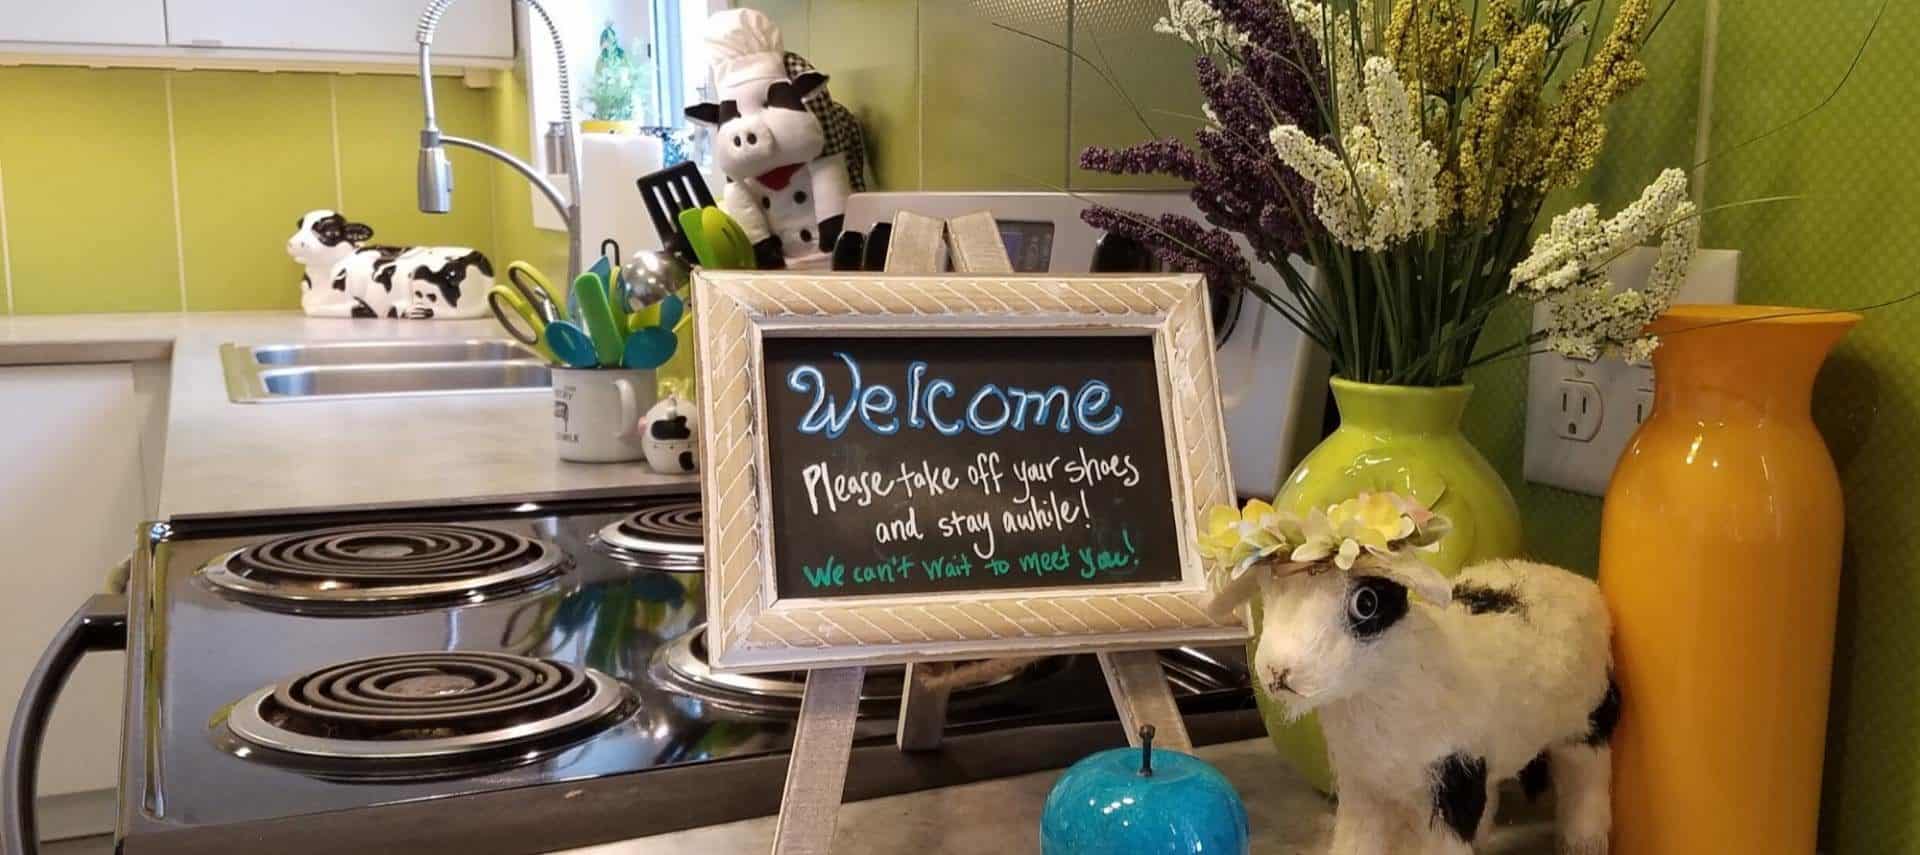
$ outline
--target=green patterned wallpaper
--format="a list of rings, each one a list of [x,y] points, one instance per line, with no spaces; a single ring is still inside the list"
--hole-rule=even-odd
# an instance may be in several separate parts
[[[1664,168],[1691,164],[1697,130],[1702,43],[1707,11],[1702,0],[1680,0],[1648,42],[1643,57],[1650,70],[1649,79],[1608,114],[1609,137],[1602,158],[1582,188],[1553,198],[1539,222],[1574,204],[1593,200],[1607,214],[1632,201]],[[1488,364],[1471,375],[1476,402],[1467,415],[1466,432],[1507,480],[1523,512],[1528,545],[1535,558],[1590,574],[1597,571],[1600,499],[1523,481],[1522,473],[1527,362],[1517,358]],[[1481,340],[1489,347],[1511,342],[1526,333],[1531,319],[1526,307],[1512,306],[1497,315]]]
[[[1815,416],[1840,468],[1848,506],[1845,559],[1823,818],[1823,849],[1842,855],[1920,852],[1920,676],[1920,625],[1911,617],[1920,604],[1920,519],[1913,511],[1913,476],[1920,471],[1920,445],[1915,444],[1920,402],[1920,305],[1910,303],[1872,312],[1829,361],[1816,387]],[[1920,57],[1910,47],[1920,35],[1920,5],[1894,0],[1857,71],[1832,103],[1803,124],[1709,164],[1709,203],[1800,193],[1802,201],[1725,212],[1705,221],[1705,241],[1742,250],[1742,301],[1842,308],[1882,302],[1916,290],[1914,270],[1920,269],[1920,174],[1913,162]],[[1816,106],[1839,80],[1882,0],[1743,0],[1723,10],[1712,121],[1714,150],[1732,148]]]

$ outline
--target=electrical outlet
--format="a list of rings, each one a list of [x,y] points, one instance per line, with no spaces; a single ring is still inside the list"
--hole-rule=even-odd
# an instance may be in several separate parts
[[[1590,381],[1563,378],[1557,385],[1560,420],[1555,424],[1556,432],[1561,438],[1581,442],[1590,442],[1597,433],[1603,420],[1603,403],[1599,387]]]
[[[1591,362],[1542,353],[1529,360],[1526,440],[1523,469],[1526,480],[1596,496],[1604,495],[1613,469],[1639,425],[1652,415],[1654,375],[1650,366],[1629,364],[1615,357]],[[1734,303],[1736,298],[1739,252],[1727,250],[1701,250],[1696,253],[1675,303]],[[1609,267],[1609,279],[1627,288],[1643,285],[1658,255],[1655,250],[1643,248],[1629,252]],[[1544,309],[1536,309],[1536,325],[1542,321]]]

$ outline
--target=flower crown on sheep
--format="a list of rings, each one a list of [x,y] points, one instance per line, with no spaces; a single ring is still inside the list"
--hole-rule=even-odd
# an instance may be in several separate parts
[[[1299,572],[1322,572],[1336,567],[1344,572],[1359,567],[1392,571],[1410,564],[1423,564],[1417,553],[1434,551],[1451,527],[1449,521],[1411,498],[1390,492],[1362,492],[1357,496],[1324,508],[1314,506],[1304,517],[1277,509],[1267,501],[1249,500],[1240,511],[1222,504],[1208,508],[1198,543],[1201,556],[1225,572],[1212,608],[1228,613],[1252,596],[1264,574],[1252,572],[1256,567],[1270,571],[1268,578]]]

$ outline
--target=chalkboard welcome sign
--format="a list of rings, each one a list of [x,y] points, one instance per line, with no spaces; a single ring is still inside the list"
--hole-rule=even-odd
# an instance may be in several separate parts
[[[1242,627],[1206,615],[1206,582],[1191,543],[1200,508],[1230,498],[1206,297],[1198,277],[1048,278],[795,275],[702,272],[696,284],[710,605],[709,651],[717,668],[743,670],[947,659],[1085,649],[1139,648],[1243,638]]]

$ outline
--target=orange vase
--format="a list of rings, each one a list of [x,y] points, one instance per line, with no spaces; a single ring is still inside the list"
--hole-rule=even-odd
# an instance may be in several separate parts
[[[1708,853],[1805,855],[1814,852],[1842,545],[1843,507],[1838,473],[1810,417],[1812,383],[1828,352],[1861,318],[1848,312],[1772,317],[1797,310],[1754,306],[1679,306],[1652,325],[1664,342],[1654,358],[1657,381],[1654,411],[1632,439],[1613,475],[1603,511],[1599,580],[1615,619],[1616,668],[1624,706],[1614,745],[1614,855],[1698,855]]]

